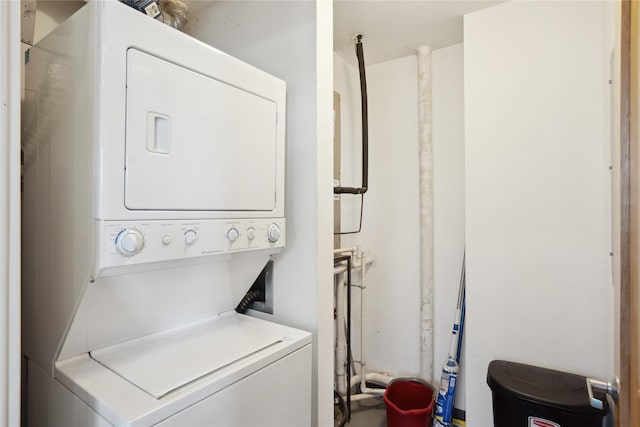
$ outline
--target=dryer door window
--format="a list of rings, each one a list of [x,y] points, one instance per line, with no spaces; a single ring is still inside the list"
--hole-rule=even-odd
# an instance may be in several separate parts
[[[200,210],[223,211],[271,211],[275,208],[276,184],[276,104],[272,101],[148,54],[134,49],[129,49],[127,56],[126,145],[125,206],[131,210]]]

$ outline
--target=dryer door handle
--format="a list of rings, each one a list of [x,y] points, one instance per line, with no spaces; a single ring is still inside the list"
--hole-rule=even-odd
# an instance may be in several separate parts
[[[171,140],[170,135],[170,118],[166,115],[156,113],[151,111],[147,113],[147,150],[150,152],[162,154],[168,154],[170,151]]]

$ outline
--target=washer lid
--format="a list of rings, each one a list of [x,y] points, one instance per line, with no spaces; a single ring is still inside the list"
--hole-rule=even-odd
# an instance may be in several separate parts
[[[234,312],[227,316],[193,327],[145,337],[91,352],[90,354],[93,359],[157,399],[183,386],[255,353],[285,340],[284,337],[240,322]]]

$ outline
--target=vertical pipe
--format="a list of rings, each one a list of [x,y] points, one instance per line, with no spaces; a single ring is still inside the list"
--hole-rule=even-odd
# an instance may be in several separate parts
[[[631,276],[628,290],[629,294],[629,305],[628,309],[631,315],[628,327],[631,336],[630,385],[633,392],[630,403],[631,413],[631,425],[640,425],[640,314],[640,276],[637,262],[640,252],[640,239],[639,235],[640,227],[639,215],[640,191],[640,64],[640,4],[636,1],[632,1],[630,7],[630,19],[629,74],[629,145],[631,155],[630,186],[630,210],[629,215],[633,222],[631,224],[630,249],[631,261]]]
[[[364,251],[362,251],[360,257],[361,276],[360,289],[360,360],[361,372],[360,370],[361,380],[361,392],[366,393],[367,391],[365,373],[365,364],[366,366],[365,353],[364,322],[363,315],[365,307],[365,291],[366,261]]]
[[[351,365],[352,361],[351,352],[351,279],[352,257],[351,255],[342,255],[334,258],[334,266],[345,261],[347,264],[347,284],[346,282],[347,290],[347,301],[346,324],[346,334],[347,352],[346,357],[347,361],[346,365],[347,395],[346,393],[347,415],[347,423],[350,419],[351,413],[351,392],[350,388],[351,378]],[[342,327],[339,324],[338,327]]]
[[[336,376],[336,389],[341,396],[346,395],[348,386],[345,380],[346,347],[345,314],[345,286],[346,274],[342,273],[334,277],[336,289],[336,358],[335,362]]]
[[[351,392],[350,388],[351,380],[351,365],[352,361],[351,354],[351,255],[347,259],[347,332],[346,336],[347,344],[347,365],[346,369],[347,379],[347,422],[349,422],[351,417]]]
[[[421,284],[420,334],[421,344],[421,354],[420,358],[421,376],[429,381],[434,378],[433,335],[433,194],[433,159],[432,136],[432,117],[431,102],[432,98],[431,75],[431,48],[426,46],[418,48],[417,55],[418,60],[419,110],[419,143],[420,219]]]

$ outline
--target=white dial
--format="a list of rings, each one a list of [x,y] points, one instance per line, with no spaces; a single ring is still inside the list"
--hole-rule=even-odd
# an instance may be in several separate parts
[[[281,235],[281,232],[277,224],[272,224],[269,226],[268,233],[268,240],[273,243],[277,242]]]
[[[246,236],[247,234],[247,239],[251,241],[255,239],[255,229],[254,227],[250,227],[247,229]]]
[[[172,238],[170,235],[165,235],[162,237],[162,241],[163,245],[167,246],[167,245],[171,244],[173,239]]]
[[[230,242],[232,242],[236,241],[239,236],[239,233],[237,229],[235,228],[230,228],[227,233],[227,237]]]
[[[116,248],[121,255],[129,257],[137,254],[143,249],[145,241],[144,242],[144,237],[140,231],[136,229],[130,228],[132,229],[124,229],[117,235],[115,243],[116,244]]]
[[[197,234],[195,230],[187,230],[184,234],[185,242],[187,245],[191,245],[195,242],[197,238]]]

